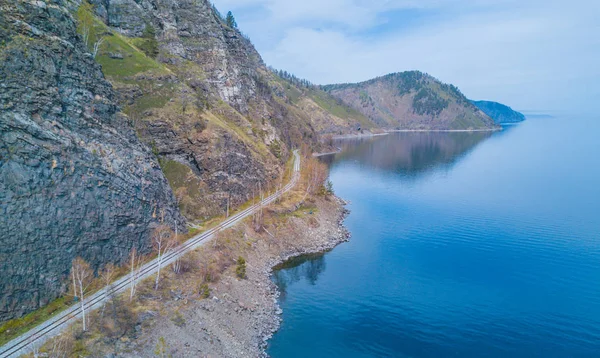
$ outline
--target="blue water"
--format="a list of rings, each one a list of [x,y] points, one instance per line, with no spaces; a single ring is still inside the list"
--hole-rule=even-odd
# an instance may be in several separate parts
[[[343,142],[344,152],[331,159],[331,179],[337,194],[351,203],[346,225],[352,234],[351,240],[328,253],[292,261],[273,276],[282,293],[283,322],[281,329],[270,342],[268,353],[274,358],[293,357],[600,357],[600,120],[563,117],[559,119],[532,119],[498,133],[404,133],[370,139]]]

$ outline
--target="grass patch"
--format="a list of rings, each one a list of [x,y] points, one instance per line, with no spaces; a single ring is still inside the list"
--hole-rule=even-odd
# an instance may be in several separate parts
[[[118,78],[134,75],[142,72],[165,68],[146,55],[142,51],[130,44],[126,38],[119,34],[112,32],[112,36],[107,36],[105,42],[102,47],[102,50],[95,60],[102,65],[103,72],[106,76]],[[112,58],[110,54],[119,54],[124,58]]]
[[[124,110],[125,113],[130,116],[133,115],[140,115],[149,109],[154,108],[163,108],[169,101],[172,97],[172,93],[165,91],[163,92],[146,94],[138,98],[133,105],[127,106]]]
[[[200,180],[188,166],[172,160],[160,159],[161,168],[178,200],[180,209],[184,215],[189,218],[198,218],[210,203],[206,203],[205,195],[208,191],[207,185]]]
[[[300,218],[304,218],[319,214],[318,213],[318,208],[314,205],[303,205],[297,210],[291,213],[290,215],[294,217]]]
[[[96,60],[102,66],[102,70],[105,75],[109,77],[120,78],[151,70],[157,70],[164,73],[169,72],[166,68],[147,55],[133,44],[136,39],[130,39],[112,30],[96,17],[93,17],[88,44],[90,48],[99,38],[104,37],[104,42],[100,47]],[[112,58],[116,55],[123,58]]]
[[[4,323],[0,327],[0,346],[21,335],[32,329],[69,307],[71,302],[64,297],[60,297],[47,305],[36,310],[20,318],[13,319]]]
[[[290,85],[288,85],[284,87],[286,96],[290,99],[291,104],[296,104],[302,96],[302,92],[295,87]]]
[[[485,123],[480,119],[474,116],[469,115],[465,114],[459,114],[450,124],[450,129],[461,130],[473,129],[486,128]]]
[[[253,149],[256,153],[262,157],[269,156],[270,152],[266,145],[261,141],[250,138],[250,137],[244,129],[234,123],[232,123],[224,117],[218,116],[210,112],[206,112],[204,117],[211,123],[228,131],[228,132],[232,132],[245,144],[250,148]]]
[[[322,108],[333,115],[343,119],[353,119],[360,123],[363,128],[371,128],[372,124],[370,120],[358,111],[339,103],[336,99],[325,92],[320,90],[309,90],[309,97]]]
[[[184,186],[188,185],[188,177],[191,173],[191,169],[185,165],[175,161],[171,160],[161,160],[160,163],[164,173],[172,187],[174,191],[178,188]]]

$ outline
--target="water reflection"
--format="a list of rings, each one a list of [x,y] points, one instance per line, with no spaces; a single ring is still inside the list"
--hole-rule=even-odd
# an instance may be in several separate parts
[[[324,253],[315,254],[305,255],[291,259],[275,268],[272,280],[279,288],[281,295],[281,299],[285,299],[286,289],[289,285],[305,280],[309,285],[316,285],[319,275],[324,272],[326,267]]]
[[[336,144],[343,150],[337,154],[320,158],[330,165],[351,161],[355,161],[364,166],[394,172],[409,178],[417,178],[430,171],[453,166],[458,160],[484,140],[492,136],[493,132],[401,132],[383,136],[339,140]],[[315,285],[319,276],[326,268],[324,254],[306,255],[292,259],[274,269],[273,280],[281,292],[281,300],[285,299],[288,286],[303,281],[311,285]]]
[[[463,156],[476,147],[479,143],[493,135],[493,132],[400,132],[384,136],[339,140],[336,145],[342,149],[341,153],[324,157],[323,160],[329,164],[350,160],[357,161],[360,165],[403,174],[409,176],[416,176],[437,168],[452,166]]]

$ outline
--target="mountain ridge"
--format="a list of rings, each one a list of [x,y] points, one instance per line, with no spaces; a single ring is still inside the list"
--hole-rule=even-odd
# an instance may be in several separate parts
[[[379,126],[388,129],[457,130],[496,129],[492,120],[472,104],[468,100],[454,85],[443,83],[429,74],[418,71],[403,71],[389,74],[362,82],[356,83],[335,84],[322,86],[323,89],[346,104],[364,114]]]

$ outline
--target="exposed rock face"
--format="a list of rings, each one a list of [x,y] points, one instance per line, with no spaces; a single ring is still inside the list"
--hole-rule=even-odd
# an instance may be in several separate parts
[[[330,85],[323,87],[328,91],[351,107],[359,111],[368,117],[380,127],[390,129],[464,130],[491,129],[496,128],[493,120],[475,106],[454,86],[443,83],[429,75],[416,71],[391,74],[364,82],[355,84]]]
[[[141,37],[146,26],[154,26],[157,30],[157,36],[163,51],[163,60],[179,66],[183,60],[191,61],[201,66],[207,76],[205,81],[219,94],[220,98],[245,115],[250,111],[249,104],[256,99],[260,78],[257,70],[265,65],[261,58],[248,39],[244,38],[240,32],[225,25],[207,0],[95,0],[97,14],[105,17],[106,24],[129,37]]]
[[[231,208],[246,202],[258,194],[259,182],[263,188],[278,177],[280,173],[279,162],[269,153],[256,153],[252,146],[242,141],[232,133],[216,127],[203,131],[202,124],[191,116],[182,116],[178,121],[162,120],[165,111],[155,110],[148,113],[154,120],[142,122],[142,127],[138,129],[139,134],[145,141],[152,142],[156,152],[162,159],[162,165],[165,172],[182,204],[183,214],[193,219],[200,219],[221,215],[227,210],[228,201]]]
[[[97,268],[108,262],[118,262],[127,256],[132,247],[148,252],[150,233],[162,214],[167,223],[184,222],[174,204],[174,196],[152,152],[137,139],[129,121],[119,111],[110,85],[76,33],[75,23],[69,10],[76,4],[66,0],[41,1],[25,0],[15,1],[1,0],[0,6],[0,321],[19,316],[49,302],[61,293],[73,258],[81,256]]]
[[[124,41],[138,42],[149,27],[155,31],[159,52],[155,58],[145,60],[154,62],[155,71],[138,71],[130,65],[136,73],[128,76],[107,69],[120,66],[116,60],[106,54],[112,50],[111,38],[108,47],[100,52],[99,59],[108,78],[118,90],[121,104],[136,121],[136,128],[142,140],[152,146],[161,159],[165,173],[183,205],[184,214],[191,219],[201,219],[225,212],[228,201],[234,207],[247,201],[281,174],[283,161],[288,158],[291,147],[299,147],[302,142],[317,143],[317,136],[309,121],[290,110],[282,98],[277,98],[271,87],[272,75],[251,43],[236,29],[228,27],[207,0],[94,0],[95,14],[105,22],[109,31],[125,36]],[[124,53],[126,64],[136,53]],[[155,97],[165,99],[160,105],[154,102]],[[187,166],[189,170],[176,166],[173,162]]]

